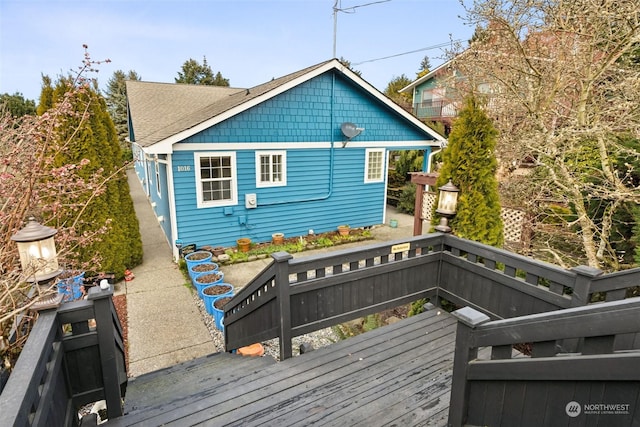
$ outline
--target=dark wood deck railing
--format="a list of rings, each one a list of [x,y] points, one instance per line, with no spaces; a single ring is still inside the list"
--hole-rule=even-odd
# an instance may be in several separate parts
[[[292,357],[291,338],[303,334],[420,299],[432,296],[435,292],[441,255],[442,235],[434,235],[427,237],[416,237],[405,240],[372,245],[362,249],[346,250],[297,259],[284,252],[273,254],[274,262],[236,295],[225,307],[225,339],[227,351],[267,339],[280,337],[280,359]]]
[[[90,289],[88,299],[66,303],[56,308],[41,311],[17,362],[0,397],[0,414],[2,425],[23,426],[78,426],[78,410],[82,405],[101,400],[106,400],[108,418],[114,418],[122,415],[122,402],[127,382],[122,331],[112,300],[113,292],[94,287]],[[95,328],[88,324],[95,319]]]
[[[591,418],[595,425],[635,425],[640,417],[640,410],[637,406],[640,380],[640,342],[630,343],[627,337],[640,333],[640,297],[625,300],[591,305],[491,322],[487,316],[468,307],[453,313],[460,321],[458,325],[449,418],[449,425],[569,425],[570,420],[594,404],[616,405],[617,414]],[[512,357],[512,347],[518,344],[525,344],[530,348],[531,356]],[[568,340],[581,341],[579,352],[566,352],[562,343]],[[491,347],[491,360],[478,359],[478,348]],[[626,347],[623,351],[615,350],[620,347]]]
[[[231,350],[267,339],[280,338],[281,359],[291,357],[291,338],[423,298],[432,298],[437,305],[442,298],[458,306],[469,306],[486,314],[492,319],[503,319],[586,305],[599,293],[609,300],[625,297],[628,289],[640,283],[640,269],[605,275],[599,270],[587,267],[579,267],[568,270],[503,250],[443,234],[437,233],[353,249],[297,259],[286,253],[273,254],[274,261],[225,307],[225,331],[226,349]]]

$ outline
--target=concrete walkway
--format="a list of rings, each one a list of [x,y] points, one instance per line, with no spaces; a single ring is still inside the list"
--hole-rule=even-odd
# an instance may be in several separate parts
[[[216,352],[212,339],[192,296],[193,289],[173,261],[171,249],[157,221],[147,197],[134,171],[128,169],[128,178],[135,209],[140,225],[144,254],[143,263],[132,270],[135,276],[132,281],[119,283],[116,287],[116,294],[123,293],[127,294],[129,358],[129,376],[134,377]],[[372,228],[373,240],[293,254],[297,257],[369,244],[378,241],[387,241],[413,236],[413,216],[398,213],[393,207],[387,207],[387,224]],[[272,260],[268,259],[219,267],[225,275],[225,282],[232,284],[238,290],[245,286]],[[391,219],[396,219],[399,225],[394,229],[388,225]]]
[[[127,294],[129,358],[129,376],[136,376],[209,354],[216,351],[209,333],[193,300],[190,286],[173,260],[171,249],[158,223],[145,193],[134,171],[128,170],[129,183],[142,237],[144,256],[142,264],[132,270],[136,277],[131,282],[124,282],[121,290]]]

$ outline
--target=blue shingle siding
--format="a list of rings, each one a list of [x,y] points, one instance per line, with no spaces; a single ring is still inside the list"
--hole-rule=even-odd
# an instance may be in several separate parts
[[[321,75],[227,120],[186,139],[185,142],[197,143],[216,142],[305,142],[326,141],[330,140],[331,116],[331,75]],[[342,140],[338,125],[344,122],[353,122],[366,129],[359,140],[379,141],[394,140],[425,140],[425,135],[411,124],[397,118],[390,119],[388,107],[343,78],[337,76],[335,88],[334,121],[334,139]]]
[[[217,143],[243,143],[243,149],[235,149],[238,196],[238,204],[230,208],[220,207],[197,208],[196,177],[198,172],[192,151],[180,151],[180,142],[174,146],[173,169],[178,239],[199,245],[234,246],[237,238],[248,237],[257,242],[270,240],[273,233],[282,231],[287,236],[306,235],[310,228],[317,233],[335,230],[338,224],[348,223],[353,227],[369,226],[382,223],[384,213],[385,183],[364,183],[366,147],[353,147],[329,149],[305,147],[287,150],[287,185],[283,187],[256,188],[255,175],[255,152],[263,143],[268,150],[278,149],[268,143],[324,143],[328,147],[330,141],[342,142],[344,138],[340,130],[340,124],[349,120],[366,130],[353,141],[423,141],[428,138],[423,132],[356,85],[336,74],[335,83],[335,101],[331,120],[332,77],[329,73],[310,80],[210,128],[188,138],[183,142],[203,144],[203,152],[224,151],[216,148]],[[257,193],[258,208],[246,210],[244,202],[246,193]],[[245,143],[254,143],[256,148],[246,149]],[[241,224],[240,219],[245,219],[247,223]],[[406,148],[417,148],[409,144]]]

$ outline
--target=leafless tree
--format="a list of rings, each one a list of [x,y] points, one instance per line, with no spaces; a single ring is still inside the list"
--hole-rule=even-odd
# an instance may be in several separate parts
[[[635,0],[474,0],[465,4],[467,22],[479,28],[471,43],[455,53],[454,67],[459,74],[455,82],[461,94],[473,89],[487,96],[487,108],[500,132],[497,154],[500,159],[503,183],[517,182],[518,167],[525,159],[535,165],[527,179],[527,192],[520,202],[532,209],[543,199],[555,201],[571,208],[575,216],[561,219],[567,230],[577,230],[588,265],[599,267],[615,265],[616,257],[610,241],[613,217],[627,203],[640,203],[640,189],[634,179],[633,163],[640,157],[627,141],[640,139],[640,8]]]

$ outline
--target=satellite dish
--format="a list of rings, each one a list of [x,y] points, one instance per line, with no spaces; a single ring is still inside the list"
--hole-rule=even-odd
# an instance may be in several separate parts
[[[341,130],[344,136],[349,140],[359,135],[364,129],[365,128],[358,128],[354,123],[348,122],[346,122],[341,124]]]

